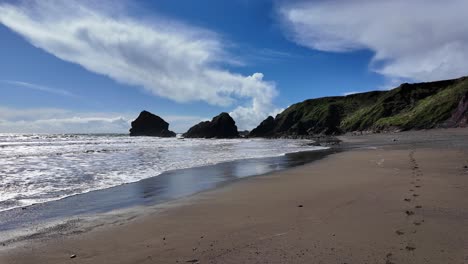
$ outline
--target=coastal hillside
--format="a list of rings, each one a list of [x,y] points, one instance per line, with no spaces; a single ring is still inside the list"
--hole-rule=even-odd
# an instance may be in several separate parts
[[[368,131],[373,132],[436,128],[437,127],[459,127],[466,126],[468,114],[468,77],[458,79],[412,84],[405,83],[394,89],[387,91],[375,91],[344,96],[340,96],[311,99],[292,105],[274,118],[269,117],[250,133],[249,137],[296,137],[314,135],[334,135],[357,131]]]

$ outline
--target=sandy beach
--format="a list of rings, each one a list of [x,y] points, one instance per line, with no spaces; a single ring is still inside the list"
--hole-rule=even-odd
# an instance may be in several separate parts
[[[152,211],[128,221],[70,235],[44,239],[34,239],[15,248],[0,251],[0,263],[230,263],[431,263],[466,263],[468,256],[468,166],[467,129],[455,129],[385,135],[353,136],[342,137],[344,150],[315,162],[284,171],[244,179],[231,184],[172,202],[162,209]]]

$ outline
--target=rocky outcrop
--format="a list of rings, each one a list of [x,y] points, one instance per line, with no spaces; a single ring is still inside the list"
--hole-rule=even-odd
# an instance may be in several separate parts
[[[142,111],[139,115],[136,120],[131,123],[130,136],[144,136],[167,137],[175,137],[177,133],[171,132],[173,131],[168,130],[169,124],[158,116],[151,113],[147,111]]]
[[[258,126],[249,133],[249,137],[268,137],[273,135],[275,126],[276,125],[275,120],[272,116],[268,116],[265,120],[261,122],[259,126]]]
[[[354,94],[346,96],[339,96],[311,99],[292,105],[279,114],[275,118],[269,117],[250,133],[248,137],[297,138],[306,138],[318,135],[337,135],[349,132],[374,132],[399,131],[421,129],[428,129],[440,127],[459,127],[467,125],[468,113],[468,78],[464,77],[458,79],[412,84],[405,83],[394,89],[387,91],[377,91]]]
[[[215,117],[210,121],[205,121],[198,124],[190,128],[183,136],[187,138],[235,138],[239,137],[239,133],[235,124],[235,122],[232,118],[228,113],[222,113]]]

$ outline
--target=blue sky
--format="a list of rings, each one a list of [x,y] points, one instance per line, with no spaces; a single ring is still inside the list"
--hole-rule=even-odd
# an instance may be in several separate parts
[[[204,0],[196,1],[167,0],[155,1],[104,1],[97,5],[95,1],[58,1],[0,1],[0,132],[127,132],[130,122],[143,108],[159,115],[171,123],[171,129],[181,133],[195,123],[212,117],[222,111],[230,112],[241,129],[250,129],[269,115],[274,115],[291,104],[311,98],[390,88],[404,81],[414,82],[458,77],[466,74],[468,54],[468,20],[461,10],[467,10],[466,1],[452,0],[443,5],[434,0],[396,1],[365,0],[335,1]]]

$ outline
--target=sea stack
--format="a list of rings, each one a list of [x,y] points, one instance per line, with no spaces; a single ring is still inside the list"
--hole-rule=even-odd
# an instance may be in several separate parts
[[[271,136],[274,132],[275,125],[275,120],[272,116],[268,116],[268,118],[263,121],[254,129],[250,132],[248,136],[251,137],[266,137]]]
[[[142,111],[139,115],[136,120],[131,123],[130,136],[143,136],[166,137],[175,137],[177,133],[171,132],[173,131],[168,130],[169,124],[160,117],[151,113],[147,111]]]
[[[205,121],[198,124],[190,128],[183,136],[187,138],[235,138],[239,137],[239,133],[235,122],[229,114],[224,112],[219,115],[215,117],[210,121]]]

